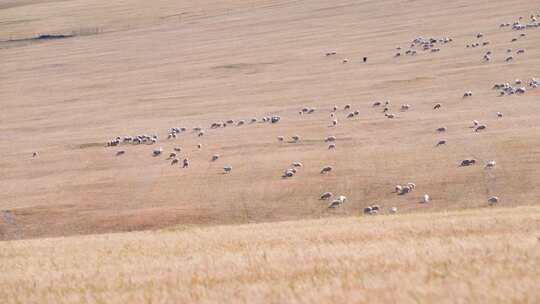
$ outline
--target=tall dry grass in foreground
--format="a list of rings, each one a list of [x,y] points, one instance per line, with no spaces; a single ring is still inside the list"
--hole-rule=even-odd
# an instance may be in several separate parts
[[[512,209],[485,209],[466,212],[332,219],[162,231],[16,241],[0,243],[0,303],[175,303],[198,302],[270,303],[431,302],[490,303],[497,302],[540,303],[540,207],[521,207]]]

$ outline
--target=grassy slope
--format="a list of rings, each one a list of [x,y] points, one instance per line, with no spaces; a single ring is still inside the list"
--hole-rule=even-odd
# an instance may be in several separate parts
[[[4,242],[0,243],[0,297],[3,303],[42,303],[46,301],[57,303],[83,302],[92,303],[177,303],[194,302],[205,303],[229,301],[233,298],[235,303],[278,303],[401,302],[532,303],[540,301],[538,282],[540,278],[540,207],[518,207],[442,213],[331,219],[186,229],[173,229],[169,231],[139,232]]]
[[[108,1],[2,1],[0,36],[24,38],[43,33],[67,33],[93,27],[103,28],[103,34],[18,45],[1,44],[0,77],[0,210],[11,210],[10,221],[0,220],[0,238],[9,239],[162,228],[176,224],[207,225],[261,222],[353,215],[374,201],[407,212],[454,210],[484,206],[489,195],[498,195],[505,206],[534,205],[539,194],[540,163],[535,161],[540,150],[538,89],[521,96],[498,98],[491,88],[494,83],[538,76],[540,32],[536,29],[527,30],[528,36],[512,44],[509,40],[517,34],[509,29],[498,29],[498,24],[540,10],[539,3],[524,0],[502,1],[311,1],[307,4],[293,1]],[[206,127],[216,120],[242,119],[274,113],[282,115],[283,121],[277,125],[260,124],[209,131],[202,139],[189,134],[174,141],[159,142],[167,152],[180,145],[193,166],[189,171],[171,167],[167,160],[150,157],[152,146],[125,147],[125,157],[113,157],[117,149],[105,149],[101,145],[113,136],[155,132],[163,138],[171,126]],[[397,45],[405,46],[416,36],[450,36],[455,39],[438,53],[422,53],[415,57],[392,58]],[[391,99],[394,113],[401,103],[412,104],[412,110],[392,122],[370,106],[373,100]],[[350,103],[362,113],[357,120],[345,120],[346,112],[338,111],[339,127],[328,128],[330,106]],[[317,198],[325,190],[348,196],[350,204],[331,213]],[[465,49],[479,31],[484,33],[495,62],[486,65],[481,59],[487,48]],[[457,162],[466,157],[498,161],[496,170],[486,171],[481,166],[457,169]],[[413,181],[419,186],[414,194],[400,197],[390,192],[395,184]],[[302,161],[305,166],[294,180],[280,180],[281,173],[294,161]],[[525,48],[527,52],[508,65],[503,60],[505,48]],[[275,136],[299,134],[305,140],[301,145],[278,144]],[[329,153],[322,139],[330,134],[338,137],[338,150]],[[467,127],[474,118],[489,125],[485,133],[477,134]],[[306,105],[319,107],[318,113],[299,118],[297,110]],[[424,192],[430,194],[435,204],[424,206],[417,204]],[[335,171],[326,177],[317,173],[323,165],[334,165]],[[220,174],[223,164],[233,165],[234,173],[226,176]],[[336,58],[325,58],[322,53],[330,48],[338,51]],[[448,147],[433,148],[441,136],[448,140]],[[446,135],[438,135],[434,130],[444,124],[449,129]],[[473,98],[462,100],[464,90],[474,90]],[[222,154],[220,162],[210,163],[212,153]],[[40,151],[40,159],[29,159],[32,151]],[[368,65],[358,62],[363,54],[369,57]],[[444,105],[440,111],[431,110],[437,101]],[[184,12],[182,20],[166,16]],[[495,118],[497,110],[505,114],[504,120]],[[194,147],[199,141],[205,146],[200,152]],[[340,64],[343,57],[351,58],[350,64]]]

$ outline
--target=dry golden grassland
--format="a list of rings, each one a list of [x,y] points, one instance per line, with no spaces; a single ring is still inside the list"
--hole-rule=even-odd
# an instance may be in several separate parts
[[[170,229],[166,231],[124,233],[2,242],[0,246],[0,298],[3,303],[252,303],[483,303],[538,303],[540,299],[540,207],[517,207],[513,208],[491,208],[445,213],[371,216],[245,225]]]

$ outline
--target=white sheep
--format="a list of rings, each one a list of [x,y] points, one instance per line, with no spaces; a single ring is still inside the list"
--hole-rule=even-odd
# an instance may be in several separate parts
[[[296,135],[294,135],[291,137],[293,142],[297,142],[300,141],[300,136]]]
[[[228,174],[229,173],[232,171],[232,166],[228,165],[223,167],[224,173]]]
[[[303,167],[303,164],[300,162],[293,162],[292,165],[294,167]]]
[[[428,194],[424,194],[423,197],[422,203],[429,203],[430,199],[430,196]]]
[[[336,137],[334,136],[330,136],[326,137],[324,141],[327,142],[334,142],[336,141]]]
[[[328,149],[330,150],[331,149],[335,149],[336,147],[336,145],[332,143],[333,144],[329,144]]]
[[[284,137],[282,136],[278,136],[277,139],[278,141],[283,142],[284,141]]]
[[[398,210],[397,207],[393,206],[394,207],[389,208],[389,212],[390,214],[394,214],[397,213]]]
[[[401,192],[403,188],[401,185],[396,185],[394,188],[395,191],[394,192],[398,193],[402,193]]]
[[[220,157],[220,155],[218,154],[214,154],[212,157],[212,161],[217,161]]]
[[[282,177],[285,178],[289,177],[293,177],[295,175],[296,171],[294,168],[289,168],[287,169],[286,169]]]
[[[485,166],[485,168],[490,169],[488,168],[492,168],[496,166],[496,162],[495,160],[491,160],[487,162]]]
[[[493,196],[489,198],[488,201],[489,205],[494,205],[498,203],[499,202],[499,198],[497,196]]]

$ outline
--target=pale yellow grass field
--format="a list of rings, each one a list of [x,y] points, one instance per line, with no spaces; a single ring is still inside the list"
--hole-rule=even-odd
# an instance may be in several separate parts
[[[540,299],[540,207],[517,207],[443,213],[311,220],[275,223],[176,229],[170,231],[140,232],[0,242],[0,299],[3,303],[300,303],[538,303]]]
[[[488,196],[499,195],[504,206],[535,205],[540,194],[540,102],[540,90],[530,90],[526,95],[498,98],[492,84],[537,76],[540,62],[540,30],[526,30],[528,36],[512,44],[509,40],[518,33],[497,26],[540,10],[540,3],[522,0],[502,1],[303,1],[95,1],[80,0],[74,1],[0,1],[0,40],[31,37],[45,33],[70,33],[100,27],[101,34],[45,42],[0,43],[0,209],[10,211],[11,220],[0,220],[0,238],[8,239],[164,228],[173,225],[216,225],[355,215],[372,202],[398,207],[402,213],[485,207]],[[168,153],[175,145],[185,148],[181,156],[190,158],[192,166],[188,171],[171,167],[166,160],[150,157],[152,146],[125,146],[126,156],[114,157],[116,150],[103,148],[104,142],[114,136],[155,133],[164,138],[170,126],[207,127],[216,120],[244,119],[277,113],[284,118],[277,125],[260,124],[209,131],[202,139],[187,133],[176,140],[157,143]],[[440,53],[422,53],[415,57],[393,58],[396,46],[406,46],[416,36],[451,36],[455,41],[443,46]],[[373,100],[391,99],[394,113],[401,103],[412,104],[412,110],[392,122],[370,106]],[[360,111],[359,119],[345,120],[346,112],[338,112],[339,127],[328,128],[330,106],[347,104]],[[317,198],[324,190],[348,196],[350,204],[332,212]],[[487,65],[480,60],[487,48],[465,49],[479,31],[484,33],[494,54],[495,61]],[[494,158],[499,166],[488,172],[481,167],[457,168],[459,160],[474,156],[481,162]],[[411,196],[397,196],[391,192],[395,184],[413,181],[419,186]],[[295,160],[306,165],[294,179],[282,180],[279,175]],[[301,145],[278,144],[275,136],[299,134],[305,140]],[[508,64],[503,62],[505,48],[525,48],[527,52]],[[476,134],[467,127],[474,118],[490,126],[483,134]],[[329,153],[322,139],[330,134],[338,137],[338,150]],[[319,107],[319,113],[299,118],[297,111],[305,105]],[[333,165],[336,171],[325,177],[317,173],[323,165]],[[434,203],[428,206],[417,204],[424,192],[430,194]],[[234,166],[233,173],[224,177],[220,172],[225,163]],[[448,140],[448,147],[433,148],[441,136]],[[436,134],[435,129],[445,124],[450,130],[444,135]],[[324,58],[325,50],[338,50],[336,58]],[[473,99],[461,99],[464,90],[474,90]],[[223,155],[218,163],[208,161],[214,152]],[[431,110],[437,101],[444,105],[440,111]],[[40,151],[40,158],[31,160],[31,152]],[[367,65],[359,62],[363,55],[370,57]],[[505,114],[504,120],[495,118],[497,110]],[[205,146],[200,152],[194,147],[199,141]],[[348,65],[340,64],[344,57],[352,59]]]

